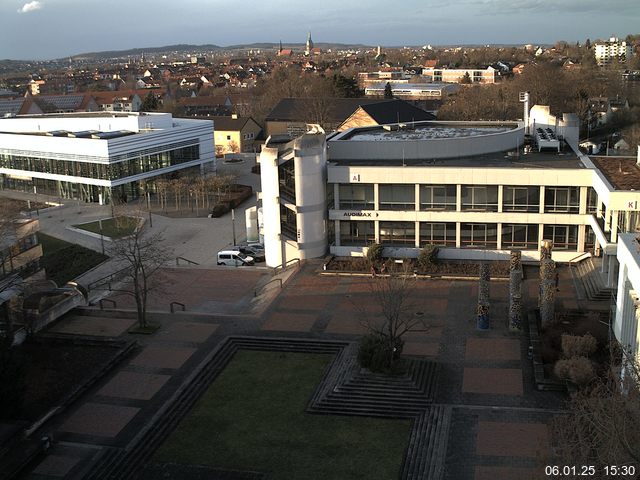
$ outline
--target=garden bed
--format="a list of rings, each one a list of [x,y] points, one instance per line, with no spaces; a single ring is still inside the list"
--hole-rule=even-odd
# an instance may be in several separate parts
[[[562,358],[561,335],[566,334],[581,336],[589,333],[595,337],[598,343],[598,350],[589,358],[593,363],[596,374],[600,374],[607,369],[610,361],[609,347],[608,318],[606,313],[595,312],[569,311],[556,314],[556,320],[548,325],[541,327],[539,314],[537,310],[529,314],[529,329],[531,349],[535,380],[539,390],[554,390],[563,391],[567,389],[567,383],[559,378],[554,373],[555,362]]]
[[[411,272],[415,272],[420,275],[441,276],[459,276],[473,278],[477,278],[479,274],[479,262],[460,261],[450,260],[440,260],[424,270],[417,263],[416,259],[408,258],[402,259],[402,264],[396,264],[395,259],[389,258],[384,261],[387,271],[402,269],[406,269]],[[326,265],[326,271],[333,272],[371,273],[371,264],[365,257],[333,257]],[[492,278],[508,278],[509,274],[509,261],[491,261],[489,264]],[[375,271],[380,273],[380,266]]]

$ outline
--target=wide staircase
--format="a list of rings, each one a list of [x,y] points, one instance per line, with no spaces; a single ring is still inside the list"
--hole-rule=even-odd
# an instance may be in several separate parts
[[[606,286],[606,280],[600,271],[593,258],[588,258],[574,265],[572,271],[575,276],[583,287],[587,299],[591,301],[610,301],[611,296],[615,289]]]

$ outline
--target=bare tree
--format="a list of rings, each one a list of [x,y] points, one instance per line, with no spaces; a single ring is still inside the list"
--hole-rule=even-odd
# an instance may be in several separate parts
[[[567,414],[556,418],[553,426],[554,442],[561,460],[565,460],[577,465],[594,465],[600,472],[605,466],[616,465],[633,465],[640,473],[640,370],[636,359],[627,354],[623,354],[621,366],[613,367],[604,378],[598,380],[574,394],[569,402]]]
[[[377,341],[384,352],[386,358],[383,365],[384,369],[392,370],[402,351],[404,335],[412,331],[427,331],[429,326],[424,317],[423,303],[416,298],[416,277],[405,267],[399,272],[392,272],[388,274],[377,274],[370,280],[369,288],[372,295],[374,304],[380,315],[376,318],[372,318],[371,312],[357,305],[362,319],[362,323]]]
[[[109,255],[123,264],[125,271],[124,278],[128,280],[126,286],[117,292],[134,297],[136,305],[139,328],[148,328],[147,315],[147,303],[150,292],[160,287],[160,280],[155,273],[170,259],[170,250],[163,245],[164,239],[161,232],[150,234],[140,225],[133,234],[115,241],[109,250]]]

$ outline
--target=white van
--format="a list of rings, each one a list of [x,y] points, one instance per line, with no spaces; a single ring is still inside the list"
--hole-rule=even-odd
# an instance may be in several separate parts
[[[239,251],[228,250],[224,250],[217,253],[217,265],[236,266],[250,266],[254,265],[254,261],[253,257],[246,255]]]

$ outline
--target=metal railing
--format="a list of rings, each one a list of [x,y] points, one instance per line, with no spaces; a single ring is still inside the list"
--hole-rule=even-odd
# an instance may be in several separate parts
[[[103,311],[104,307],[103,303],[106,302],[110,303],[114,309],[117,307],[117,302],[111,299],[105,298],[99,300],[99,306],[101,311],[102,309]]]
[[[180,260],[182,260],[192,265],[198,265],[200,264],[196,262],[191,260],[184,257],[178,256],[180,257],[176,257],[176,266],[179,266],[180,264]]]
[[[105,284],[109,286],[108,290],[112,290],[110,284],[115,281],[121,279],[129,270],[130,272],[130,267],[126,267],[120,270],[119,270],[88,284],[87,289],[90,290],[94,289]]]
[[[275,282],[279,282],[279,286],[281,290],[283,286],[283,284],[282,279],[278,278],[271,280],[262,286],[254,290],[254,297],[256,297],[265,290],[268,285]]]
[[[273,268],[272,272],[274,276],[278,274],[281,271],[285,271],[290,265],[295,263],[298,268],[300,265],[300,260],[299,258],[295,258],[290,260],[289,260],[284,263]]]
[[[175,306],[180,306],[183,312],[186,310],[186,305],[180,302],[174,301],[170,303],[170,309],[171,313],[175,313]]]

